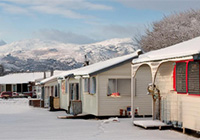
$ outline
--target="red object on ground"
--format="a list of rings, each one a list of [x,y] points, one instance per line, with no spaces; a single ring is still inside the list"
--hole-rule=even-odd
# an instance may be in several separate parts
[[[12,92],[8,91],[3,91],[5,92],[2,92],[0,96],[1,98],[5,98],[12,97],[12,95],[13,97]]]
[[[28,96],[32,97],[33,95],[33,93],[31,92],[24,92],[23,94],[24,96]]]

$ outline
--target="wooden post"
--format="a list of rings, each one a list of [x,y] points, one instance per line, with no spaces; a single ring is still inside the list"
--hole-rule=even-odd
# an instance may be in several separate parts
[[[154,98],[153,101],[153,117],[152,115],[154,121],[156,118],[156,113],[155,110],[156,112],[155,108],[155,104],[156,100]]]
[[[183,134],[185,134],[185,128],[183,126]]]

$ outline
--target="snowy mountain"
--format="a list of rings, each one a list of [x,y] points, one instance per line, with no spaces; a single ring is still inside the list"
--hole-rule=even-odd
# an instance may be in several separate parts
[[[0,46],[5,45],[7,43],[3,40],[0,40]]]
[[[51,69],[55,69],[64,70],[80,67],[83,65],[84,60],[84,56],[86,54],[91,64],[100,61],[115,57],[120,56],[131,53],[138,49],[134,42],[131,38],[125,38],[123,39],[113,39],[100,42],[91,44],[82,45],[70,44],[66,44],[58,42],[52,41],[45,41],[37,39],[31,40],[27,40],[15,42],[1,46],[0,49],[0,58],[1,62],[7,71],[13,71],[11,72],[22,71],[42,71]]]

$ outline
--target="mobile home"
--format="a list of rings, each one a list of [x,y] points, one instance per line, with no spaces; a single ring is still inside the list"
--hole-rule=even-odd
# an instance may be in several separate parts
[[[199,69],[200,61],[200,36],[191,40],[180,43],[166,48],[149,52],[145,54],[139,56],[139,58],[132,61],[132,89],[131,99],[132,113],[139,115],[152,115],[154,119],[158,119],[169,124],[182,128],[186,128],[198,131],[200,131],[200,117],[199,119],[200,110],[199,112],[200,106],[200,93],[199,80],[200,67]],[[151,86],[150,85],[159,92],[158,98],[153,102],[152,95],[148,95],[147,89]]]
[[[35,72],[33,73],[30,72],[26,73],[14,73],[10,74],[0,77],[0,89],[1,93],[3,91],[8,91],[20,93],[22,94],[28,92],[34,92],[35,81],[38,79],[43,79],[44,77],[44,73],[42,72]]]
[[[60,109],[60,96],[62,96],[61,93],[61,79],[59,78],[62,73],[66,71],[54,71],[55,75],[52,76],[41,81],[40,82],[40,86],[42,87],[41,94],[42,94],[41,97],[44,102],[44,107],[48,108],[49,106],[50,108],[50,98],[53,97],[55,97],[51,99],[55,100],[54,105],[55,105],[54,108],[56,109]]]
[[[137,58],[141,51],[134,52],[135,53],[115,58],[104,61],[87,66],[79,69],[73,72],[74,77],[72,78],[79,82],[78,84],[79,93],[77,91],[78,98],[72,100],[81,100],[82,112],[84,114],[91,114],[97,116],[116,116],[120,115],[120,110],[126,110],[131,104],[131,62],[132,59]],[[77,93],[75,92],[71,92],[71,94]]]

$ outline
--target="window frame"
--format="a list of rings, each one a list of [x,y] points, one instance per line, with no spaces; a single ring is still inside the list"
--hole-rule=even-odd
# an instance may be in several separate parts
[[[107,96],[112,97],[111,94],[112,96],[112,92],[110,95],[109,92],[109,80],[116,80],[115,83],[115,89],[116,93],[117,93],[121,94],[118,96],[122,97],[120,96],[131,96],[131,78],[125,78],[121,77],[123,78],[108,78],[107,92]],[[130,95],[128,94],[124,94],[119,92],[118,85],[118,80],[130,80]],[[113,93],[115,93],[114,91]]]
[[[97,89],[97,80],[96,76],[92,76],[94,77],[84,78],[84,92],[90,94],[94,95],[95,93],[96,95]],[[95,83],[94,81],[95,78]]]
[[[193,95],[199,95],[200,96],[200,62],[198,61],[189,61],[188,64],[188,75],[187,73],[188,80],[187,78],[188,84],[187,82],[188,86],[188,94]],[[198,62],[198,73],[199,71],[198,76],[199,76],[198,79],[198,83],[199,81],[198,85],[199,87],[199,91],[197,92],[195,92],[189,91],[190,87],[189,86],[189,63],[193,63],[191,62]]]
[[[96,83],[96,77],[92,77],[91,76],[90,81],[89,85],[90,83],[89,89],[89,93],[92,94],[96,94],[96,87],[97,83],[96,85],[97,81]]]
[[[89,93],[90,91],[90,78],[84,78],[84,92]]]
[[[58,97],[58,85],[55,85],[54,90],[55,91],[54,96],[57,97]]]
[[[175,92],[176,90],[177,94],[185,94],[195,96],[200,96],[200,89],[199,90],[199,93],[193,93],[188,91],[189,89],[189,77],[188,79],[189,75],[189,63],[192,62],[198,62],[199,64],[199,88],[200,88],[200,63],[199,59],[198,61],[194,61],[193,59],[189,60],[178,61],[174,62],[176,63],[174,67],[173,76],[173,87]],[[186,76],[185,75],[186,79],[186,93],[180,92],[178,92],[176,86],[177,86],[176,83],[177,78],[176,76],[177,70],[176,72],[177,63],[182,63],[180,62],[185,62],[186,64],[186,74],[185,72]]]
[[[176,67],[175,71],[176,69],[175,80],[176,78],[175,85],[176,91],[180,94],[187,94],[188,91],[187,88],[188,90],[187,85],[187,67],[188,63],[184,61],[180,61],[182,62],[178,62],[176,63]],[[179,63],[185,63],[185,76],[184,74],[185,80],[185,84],[186,88],[185,91],[177,91],[177,78],[178,80],[177,76],[178,78],[177,71],[177,67],[178,69],[177,64],[181,64]]]

